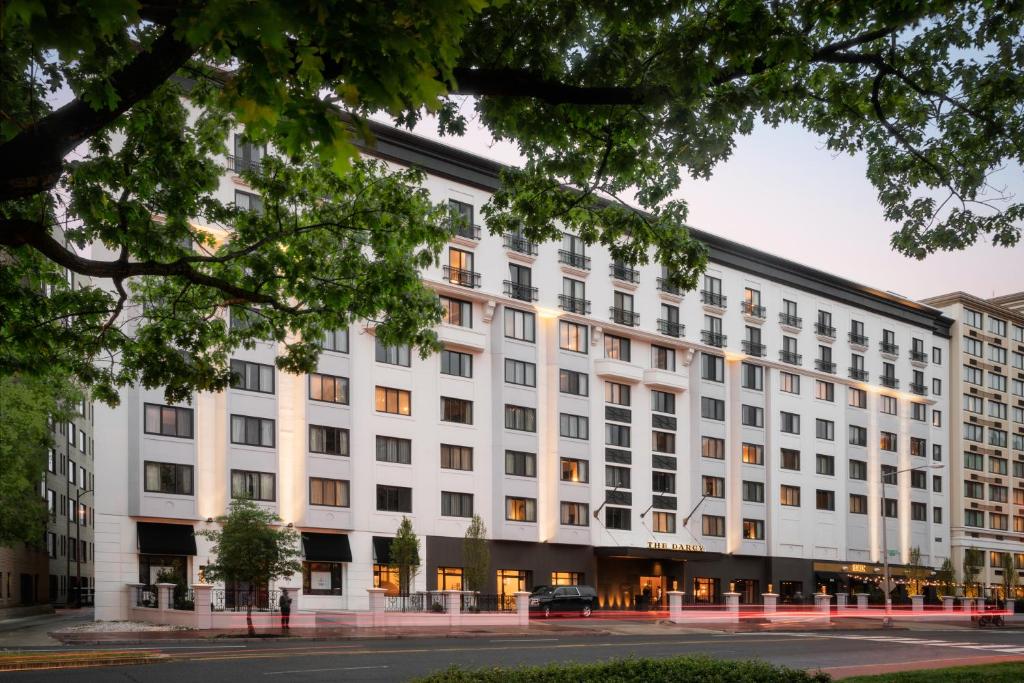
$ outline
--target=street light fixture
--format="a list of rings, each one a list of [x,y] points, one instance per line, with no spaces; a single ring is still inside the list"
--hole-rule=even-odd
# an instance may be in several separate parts
[[[75,544],[76,550],[76,588],[75,607],[81,607],[81,560],[82,552],[80,534],[82,519],[81,496],[95,492],[92,490],[79,488],[76,483],[75,488],[76,492],[74,513],[76,530]],[[70,552],[68,552],[66,561],[68,581],[68,599],[70,596]],[[70,531],[71,519],[68,515],[67,524],[67,536],[69,546],[71,541]],[[67,497],[70,503],[70,477],[67,482]]]

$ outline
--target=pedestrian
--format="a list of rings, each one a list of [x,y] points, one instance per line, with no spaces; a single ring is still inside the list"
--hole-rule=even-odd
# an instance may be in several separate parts
[[[279,599],[279,606],[281,614],[281,619],[282,627],[285,631],[289,629],[289,623],[292,600],[287,590],[283,590]]]

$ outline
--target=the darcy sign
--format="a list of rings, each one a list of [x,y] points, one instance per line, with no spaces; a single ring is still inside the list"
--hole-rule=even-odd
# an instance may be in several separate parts
[[[651,549],[670,550],[684,552],[705,552],[705,548],[703,545],[656,542],[649,541],[646,546]]]

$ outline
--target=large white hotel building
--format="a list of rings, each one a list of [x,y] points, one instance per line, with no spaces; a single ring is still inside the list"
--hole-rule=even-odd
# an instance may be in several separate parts
[[[124,618],[127,583],[150,583],[164,566],[197,581],[210,549],[192,530],[209,526],[236,494],[254,496],[303,533],[304,571],[284,585],[301,586],[298,608],[358,609],[367,607],[367,587],[394,587],[395,571],[387,566],[388,544],[404,515],[424,542],[417,589],[462,587],[462,538],[472,513],[484,518],[491,540],[491,592],[506,594],[548,583],[594,584],[604,607],[630,607],[648,586],[654,599],[673,589],[707,601],[734,587],[747,602],[770,589],[791,597],[820,589],[861,591],[879,576],[885,523],[891,564],[905,565],[914,546],[931,567],[949,556],[948,391],[951,321],[936,309],[696,230],[710,248],[710,262],[700,291],[678,292],[664,286],[660,266],[629,267],[611,262],[607,253],[567,235],[561,244],[533,244],[513,235],[491,235],[474,220],[498,183],[498,163],[380,125],[371,155],[426,171],[429,192],[466,218],[439,265],[422,273],[449,311],[438,331],[446,352],[423,359],[402,349],[378,347],[372,327],[357,324],[330,337],[314,376],[290,375],[274,370],[275,347],[268,343],[234,354],[240,386],[218,394],[198,394],[188,405],[166,406],[161,390],[127,390],[118,409],[98,408],[96,555],[97,619]],[[223,199],[255,207],[258,201],[238,175],[228,171],[222,180]],[[227,167],[241,168],[258,154],[240,143]]]

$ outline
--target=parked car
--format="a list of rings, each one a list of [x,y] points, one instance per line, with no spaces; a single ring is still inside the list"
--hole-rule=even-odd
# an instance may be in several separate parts
[[[532,593],[530,599],[530,610],[547,618],[554,614],[578,614],[584,617],[589,617],[597,604],[597,598],[596,591],[593,587],[584,585],[574,586],[538,586]]]

